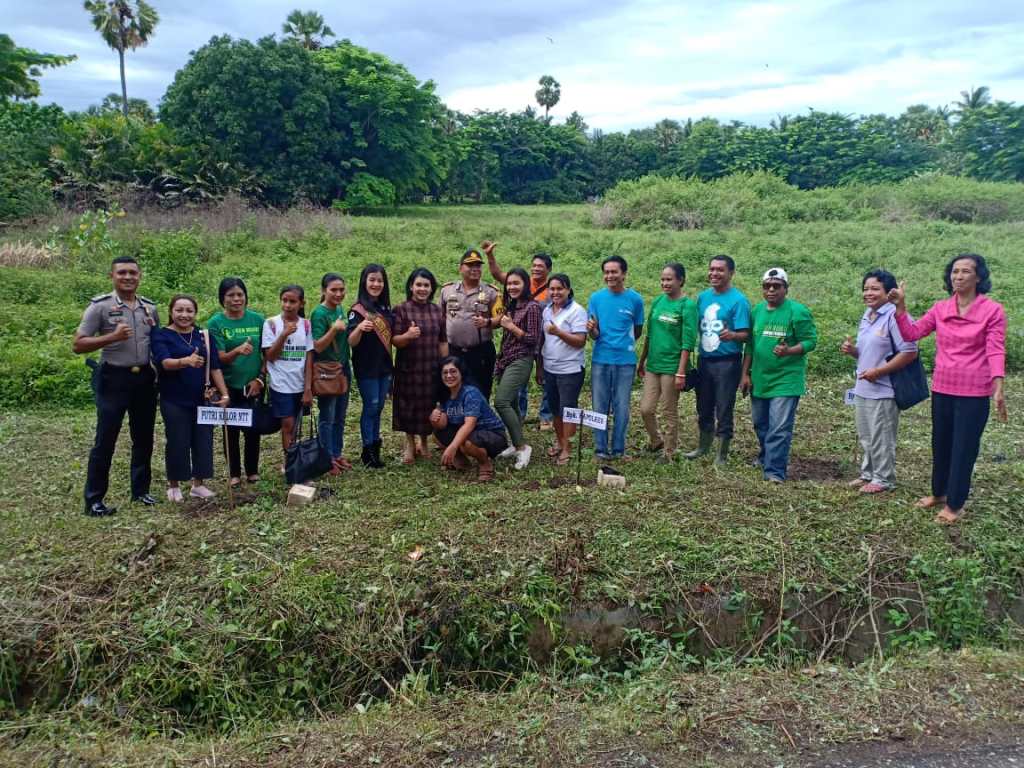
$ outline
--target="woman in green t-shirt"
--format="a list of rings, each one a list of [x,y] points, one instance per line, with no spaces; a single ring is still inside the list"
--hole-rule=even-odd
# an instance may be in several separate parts
[[[219,300],[222,310],[209,319],[208,326],[219,350],[219,357],[231,402],[241,404],[261,395],[264,385],[261,375],[262,364],[260,343],[264,317],[248,308],[248,294],[244,281],[236,276],[222,279],[218,290]],[[241,484],[242,464],[240,457],[240,434],[245,433],[244,468],[248,482],[259,481],[260,435],[253,430],[227,426],[227,443],[230,483],[234,487]]]
[[[341,363],[347,383],[351,383],[350,355],[344,310],[341,304],[346,295],[346,283],[340,274],[328,273],[323,276],[321,283],[321,302],[311,313],[311,330],[314,341],[314,361]],[[342,395],[318,395],[319,417],[319,435],[322,444],[331,454],[334,463],[331,474],[351,469],[351,464],[343,455],[345,422],[349,401],[348,390]]]
[[[678,263],[670,263],[663,268],[659,279],[664,294],[655,299],[651,306],[643,348],[637,366],[638,375],[643,381],[643,391],[640,408],[642,418],[650,439],[649,452],[660,452],[658,463],[671,462],[676,449],[678,437],[678,398],[686,383],[686,372],[696,340],[698,320],[696,303],[681,293],[685,282],[685,267]],[[658,428],[657,411],[660,402],[664,421],[664,433]]]

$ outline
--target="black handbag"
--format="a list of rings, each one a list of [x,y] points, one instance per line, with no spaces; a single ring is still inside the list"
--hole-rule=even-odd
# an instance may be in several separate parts
[[[916,405],[930,397],[926,374],[919,355],[911,363],[896,371],[889,374],[890,381],[894,392],[894,399],[899,410],[904,411]],[[893,352],[885,358],[886,363],[891,361],[899,352],[896,348],[890,329],[889,338]]]
[[[277,433],[281,428],[281,420],[273,415],[271,407],[266,401],[267,387],[264,387],[259,396],[251,398],[250,403],[253,412],[251,429],[259,435],[269,435]]]
[[[288,484],[304,483],[309,480],[317,478],[325,474],[331,469],[333,462],[330,452],[320,443],[316,428],[316,424],[311,411],[310,415],[311,429],[311,436],[305,439],[301,439],[301,432],[302,418],[297,419],[295,440],[286,452],[285,463],[285,476]]]
[[[698,389],[700,384],[700,378],[699,369],[696,367],[688,367],[685,373],[685,382],[682,391],[687,392]]]

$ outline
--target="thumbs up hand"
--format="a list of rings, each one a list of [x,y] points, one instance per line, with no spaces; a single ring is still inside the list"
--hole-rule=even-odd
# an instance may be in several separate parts
[[[898,312],[902,313],[906,311],[905,306],[905,291],[906,285],[905,281],[900,281],[898,287],[892,289],[888,292],[887,297],[888,301],[896,306]]]
[[[841,342],[840,349],[841,353],[848,355],[852,357],[856,357],[857,350],[855,345],[851,342],[851,337],[847,335],[842,343]]]
[[[420,338],[422,332],[415,322],[416,321],[410,321],[410,327],[406,333],[406,337],[410,339],[415,339]]]

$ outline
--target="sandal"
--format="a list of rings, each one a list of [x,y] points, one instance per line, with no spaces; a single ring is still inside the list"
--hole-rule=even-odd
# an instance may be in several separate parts
[[[260,477],[257,473],[252,475],[248,475],[246,479],[248,483],[256,483],[260,481]]]
[[[571,460],[571,455],[560,455],[556,457],[554,462],[556,466],[564,466],[568,464]]]
[[[493,480],[495,475],[493,462],[487,462],[486,464],[482,464],[479,466],[477,479],[481,482],[488,482]]]
[[[914,505],[915,508],[923,509],[932,508],[945,503],[945,497],[926,496],[919,499]]]
[[[556,445],[548,448],[546,452],[548,457],[553,458],[557,457],[561,452],[561,448]]]
[[[872,494],[882,493],[890,490],[884,486],[871,482],[862,485],[859,489],[859,493]]]
[[[859,477],[858,478],[851,480],[847,483],[848,487],[855,488],[863,485],[869,482],[869,481],[863,478]]]
[[[956,511],[949,510],[948,508],[944,508],[935,516],[935,522],[941,525],[953,525],[960,521],[964,513],[963,509]]]
[[[239,488],[241,485],[241,477],[232,477],[229,481],[230,488],[235,489]]]

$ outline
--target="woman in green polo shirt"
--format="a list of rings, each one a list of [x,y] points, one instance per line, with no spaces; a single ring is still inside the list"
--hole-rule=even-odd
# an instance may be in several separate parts
[[[327,362],[340,363],[347,383],[351,383],[350,351],[348,343],[346,316],[341,303],[345,298],[346,284],[342,276],[335,273],[326,273],[321,280],[321,302],[311,313],[311,330],[314,341],[314,362]],[[345,422],[349,401],[348,386],[342,395],[318,395],[319,417],[319,434],[321,442],[330,453],[334,463],[331,473],[335,474],[350,469],[352,465],[343,455]]]
[[[696,342],[698,322],[697,304],[682,293],[686,275],[684,265],[672,262],[663,268],[659,279],[664,294],[656,298],[651,306],[643,349],[638,362],[637,371],[644,383],[640,410],[650,441],[648,451],[660,452],[659,463],[667,463],[672,460],[678,442],[678,398],[686,383],[686,371]],[[664,421],[664,433],[658,428],[657,411],[660,402]]]
[[[242,404],[260,395],[264,385],[261,375],[261,334],[264,317],[248,308],[248,294],[244,281],[236,276],[222,279],[218,290],[219,302],[223,309],[209,320],[208,328],[216,343],[231,403]],[[240,458],[240,434],[245,433],[244,468],[248,482],[259,481],[260,434],[253,430],[227,426],[227,446],[230,480],[232,487],[240,485],[242,470]]]

